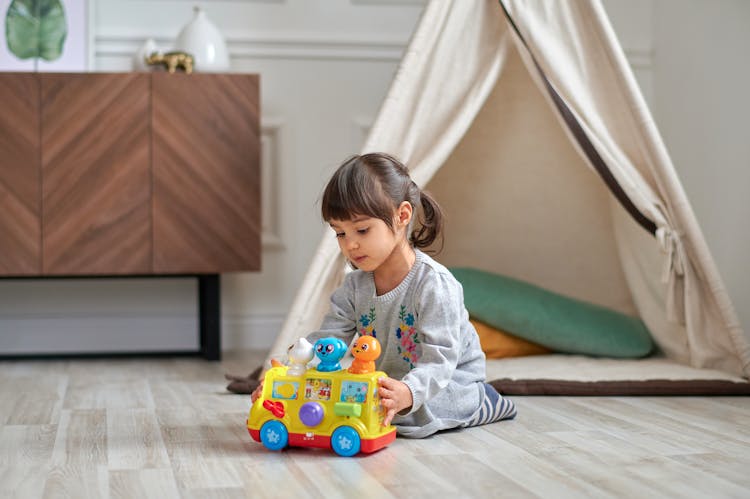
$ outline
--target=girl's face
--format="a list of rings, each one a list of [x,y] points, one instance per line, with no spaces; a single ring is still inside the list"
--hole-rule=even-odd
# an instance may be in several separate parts
[[[349,220],[331,220],[330,224],[336,234],[340,249],[345,257],[360,270],[371,272],[376,270],[386,261],[393,251],[397,243],[396,236],[382,219],[363,216],[356,216]]]
[[[336,235],[341,250],[344,256],[359,269],[368,272],[373,272],[389,261],[395,250],[409,245],[406,239],[406,229],[411,218],[411,205],[405,203],[409,207],[405,210],[398,209],[394,214],[394,231],[382,219],[358,215],[349,220],[330,220],[329,222]]]

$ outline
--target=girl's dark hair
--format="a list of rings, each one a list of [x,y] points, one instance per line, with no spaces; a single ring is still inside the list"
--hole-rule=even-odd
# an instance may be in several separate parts
[[[409,238],[412,245],[418,248],[425,248],[433,244],[442,232],[443,222],[443,213],[437,202],[427,193],[421,190],[411,179],[407,169],[399,160],[385,153],[370,153],[354,156],[346,160],[335,172],[325,188],[322,199],[322,216],[325,221],[336,220],[348,220],[358,215],[382,219],[390,229],[394,231],[394,211],[404,201],[410,202],[413,209],[412,221],[417,220],[418,226],[411,233]]]

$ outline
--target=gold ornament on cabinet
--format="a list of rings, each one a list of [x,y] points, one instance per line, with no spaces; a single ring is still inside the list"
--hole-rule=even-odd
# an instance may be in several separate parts
[[[145,58],[146,64],[150,66],[163,66],[167,69],[169,73],[175,73],[176,69],[181,69],[185,71],[185,73],[190,74],[193,72],[194,63],[194,59],[192,55],[181,51],[172,51],[164,53],[153,52]]]

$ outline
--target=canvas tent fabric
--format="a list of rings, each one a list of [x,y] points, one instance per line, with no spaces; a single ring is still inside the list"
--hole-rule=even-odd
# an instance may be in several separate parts
[[[665,147],[603,8],[598,1],[516,0],[434,0],[428,3],[362,150],[388,152],[406,162],[416,183],[434,194],[447,214],[445,245],[437,259],[447,266],[471,266],[521,279],[556,292],[643,318],[664,357],[683,365],[716,370],[747,378],[750,374],[750,348]],[[318,327],[329,305],[329,296],[341,281],[347,268],[333,237],[325,233],[269,357],[279,357],[295,339]]]

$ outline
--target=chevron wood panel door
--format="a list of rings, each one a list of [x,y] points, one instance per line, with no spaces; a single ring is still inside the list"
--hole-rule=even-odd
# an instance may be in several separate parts
[[[155,273],[211,273],[259,270],[261,253],[259,80],[258,75],[238,74],[182,74],[152,73],[153,180],[153,268]]]
[[[149,90],[149,74],[93,74],[41,74],[42,210],[43,272],[49,275],[137,274],[151,272],[151,227],[150,208],[151,186],[150,163]]]
[[[4,73],[0,75],[0,102],[3,109],[0,115],[0,275],[35,275],[41,272],[41,245],[39,147],[39,84],[34,74]]]

